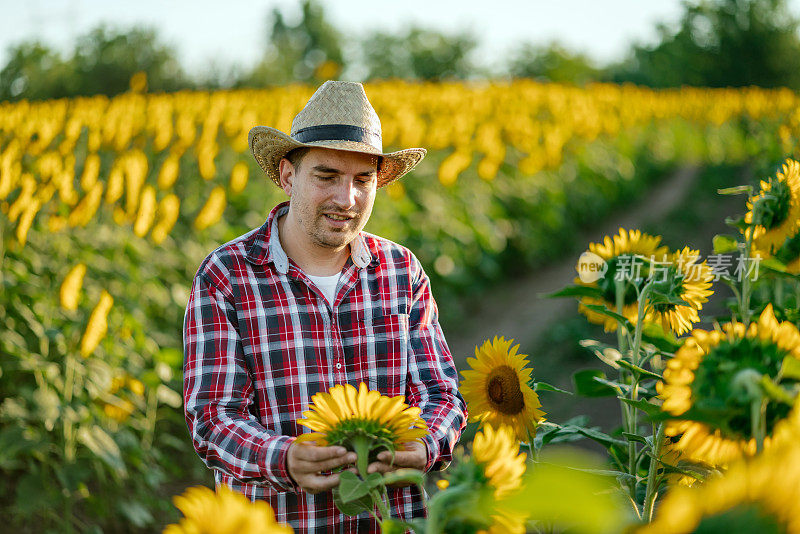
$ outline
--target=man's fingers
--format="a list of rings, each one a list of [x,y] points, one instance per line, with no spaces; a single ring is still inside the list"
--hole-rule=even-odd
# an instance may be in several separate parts
[[[299,472],[306,473],[318,473],[322,471],[327,471],[342,466],[352,464],[356,461],[356,456],[345,455],[345,456],[334,458],[329,460],[317,461],[319,462],[313,461],[299,460],[294,463],[294,469]]]
[[[298,480],[298,484],[306,491],[313,494],[333,489],[339,484],[339,473],[326,476],[322,475],[307,475],[301,478],[302,482]]]
[[[384,474],[388,472],[393,470],[394,468],[393,466],[383,462],[374,462],[369,465],[367,470],[368,474],[378,472]]]
[[[296,458],[306,461],[313,462],[317,462],[331,459],[343,456],[348,452],[344,447],[337,446],[331,447],[323,447],[307,444],[299,444],[295,453]]]

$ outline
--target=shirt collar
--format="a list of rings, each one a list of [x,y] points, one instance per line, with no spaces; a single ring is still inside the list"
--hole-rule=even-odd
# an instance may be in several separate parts
[[[246,254],[246,259],[252,263],[259,265],[272,261],[277,271],[282,274],[287,274],[289,266],[289,259],[280,243],[278,227],[278,219],[289,211],[289,202],[284,202],[277,205],[270,213],[266,222],[255,234]],[[370,264],[373,258],[364,238],[363,232],[360,232],[356,238],[350,243],[350,255],[354,265],[359,268],[363,268]]]

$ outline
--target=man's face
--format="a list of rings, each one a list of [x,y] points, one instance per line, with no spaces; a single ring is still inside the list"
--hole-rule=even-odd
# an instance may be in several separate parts
[[[288,160],[282,160],[280,166],[282,187],[290,196],[290,208],[292,216],[312,245],[328,248],[339,249],[350,243],[366,225],[372,210],[377,186],[377,156],[320,148],[312,148],[295,168]]]

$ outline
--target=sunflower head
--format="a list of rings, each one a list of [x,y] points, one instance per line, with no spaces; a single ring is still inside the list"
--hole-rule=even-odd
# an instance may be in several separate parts
[[[504,505],[504,500],[520,490],[526,467],[526,455],[520,452],[520,445],[514,429],[504,425],[496,428],[490,425],[485,425],[476,434],[472,444],[472,454],[455,465],[447,477],[447,485],[444,491],[471,488],[448,515],[452,515],[443,531],[474,531],[487,528],[490,533],[522,533],[527,515]]]
[[[794,442],[770,450],[750,461],[740,461],[731,466],[724,476],[712,479],[702,485],[691,488],[676,487],[669,491],[658,509],[653,522],[638,529],[636,534],[662,534],[752,532],[767,534],[800,533],[800,485],[796,484],[800,476],[800,448]]]
[[[648,321],[660,321],[664,330],[674,331],[678,336],[688,332],[693,324],[699,321],[698,312],[713,292],[710,288],[714,277],[711,269],[704,261],[699,263],[699,251],[686,248],[671,255],[668,262],[656,265],[657,272],[653,272],[653,287],[659,294],[668,297],[654,302],[652,311],[647,318]],[[683,301],[683,304],[676,304],[675,301]]]
[[[403,396],[389,397],[368,389],[362,381],[358,390],[349,384],[333,386],[327,393],[321,392],[313,395],[311,408],[303,413],[304,419],[298,420],[298,424],[308,427],[314,432],[300,435],[297,440],[301,442],[313,441],[322,446],[331,445],[339,445],[359,453],[359,461],[362,462],[362,448],[371,453],[380,450],[396,451],[406,443],[419,439],[428,434],[427,423],[420,417],[421,409],[417,407],[408,407]]]
[[[539,422],[545,419],[538,396],[529,385],[532,373],[525,355],[516,353],[520,345],[511,346],[514,340],[495,337],[493,341],[486,341],[480,348],[476,348],[476,357],[467,360],[471,369],[462,372],[463,380],[461,390],[467,402],[471,420],[496,426],[507,425],[514,429],[518,439],[527,441],[529,432],[533,435]]]
[[[779,248],[773,252],[773,257],[785,265],[788,273],[796,275],[800,273],[800,227],[797,232],[787,238]],[[758,253],[763,257],[769,257],[768,251],[756,250],[754,252]]]
[[[766,427],[765,448],[794,431],[800,421],[800,408],[792,391],[800,382],[781,376],[785,358],[800,359],[800,333],[791,322],[778,323],[769,304],[756,322],[746,329],[742,323],[727,324],[715,331],[695,330],[668,363],[657,389],[663,401],[662,409],[677,418],[688,413],[690,418],[668,422],[666,434],[681,437],[673,446],[692,460],[715,466],[723,466],[740,457],[755,454],[757,445],[754,433],[753,399],[764,399],[763,417]]]
[[[252,502],[243,495],[232,490],[226,486],[218,486],[215,491],[205,487],[198,486],[187,489],[182,495],[173,498],[174,504],[185,515],[178,524],[171,524],[166,527],[163,534],[289,534],[294,531],[290,526],[276,522],[274,512],[268,503],[264,501]]]
[[[637,320],[637,289],[643,286],[649,273],[647,264],[638,257],[663,258],[668,252],[667,248],[660,245],[661,237],[649,235],[638,230],[627,230],[620,228],[618,235],[606,236],[602,243],[590,243],[588,251],[600,257],[607,265],[606,274],[590,284],[582,284],[599,288],[603,294],[601,298],[583,297],[579,306],[579,311],[584,314],[590,322],[604,325],[604,329],[608,332],[617,330],[616,320],[595,312],[584,305],[591,304],[603,305],[612,310],[617,310],[617,283],[623,283],[623,305],[622,314],[635,324]],[[578,278],[575,283],[581,283]]]
[[[745,216],[745,222],[749,225],[746,231],[752,237],[753,247],[758,250],[771,254],[782,245],[787,238],[795,235],[800,227],[800,163],[788,158],[776,175],[760,182],[759,192],[748,200],[747,205],[748,211]]]

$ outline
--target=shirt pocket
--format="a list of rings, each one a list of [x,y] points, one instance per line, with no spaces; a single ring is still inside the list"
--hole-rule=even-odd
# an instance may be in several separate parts
[[[360,319],[359,329],[361,333],[358,351],[358,378],[367,384],[371,390],[377,390],[383,395],[393,396],[404,395],[409,351],[409,315],[379,308],[373,308],[371,313],[364,314]]]

